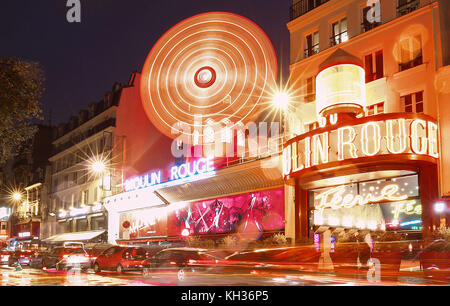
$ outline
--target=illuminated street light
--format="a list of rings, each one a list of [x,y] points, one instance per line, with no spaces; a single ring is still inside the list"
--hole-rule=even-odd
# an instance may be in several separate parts
[[[444,202],[438,202],[434,204],[434,209],[436,213],[443,213],[445,210],[446,206]]]
[[[18,192],[14,192],[12,195],[13,200],[16,201],[20,201],[22,198],[22,194]]]
[[[93,163],[91,167],[94,172],[97,173],[102,173],[104,172],[106,167],[105,168],[105,164],[101,161],[97,161]]]
[[[91,172],[96,175],[99,175],[104,174],[105,170],[106,172],[106,159],[102,156],[95,156],[91,158],[88,163],[89,163],[88,167]]]
[[[281,92],[276,92],[273,99],[273,105],[278,108],[284,110],[286,110],[289,104],[289,96],[287,93]]]

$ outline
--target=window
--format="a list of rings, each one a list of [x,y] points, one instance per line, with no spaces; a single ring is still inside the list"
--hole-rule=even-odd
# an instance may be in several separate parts
[[[73,230],[73,220],[70,220],[64,224],[66,225],[65,229],[65,232],[68,233],[72,232]]]
[[[423,63],[422,44],[421,37],[422,36],[418,35],[416,36],[407,38],[402,40],[399,44],[399,57],[400,55],[399,71],[403,71],[420,65]]]
[[[331,45],[332,46],[339,44],[348,40],[347,24],[347,20],[348,19],[344,18],[332,24],[332,28]]]
[[[309,57],[319,52],[319,34],[320,33],[316,32],[306,36],[306,41],[305,58]]]
[[[101,188],[98,186],[94,188],[94,202],[100,202],[101,200]]]
[[[423,91],[419,92],[407,95],[401,97],[401,102],[404,108],[404,111],[408,113],[423,113],[424,109],[423,100]]]
[[[69,176],[67,175],[65,175],[63,180],[64,188],[68,188],[69,186]]]
[[[67,202],[65,197],[62,197],[61,204],[61,208],[65,210],[67,209],[66,204]]]
[[[87,231],[88,229],[88,222],[86,218],[82,218],[84,219],[78,219],[76,222],[76,231],[78,232],[83,231]]]
[[[375,3],[374,3],[370,6],[363,8],[362,15],[362,32],[365,32],[370,30],[380,25],[381,23],[381,12],[380,1],[379,1]]]
[[[384,113],[384,102],[382,102],[380,103],[368,106],[367,109],[367,116],[370,116]]]
[[[90,190],[84,190],[86,191],[82,191],[81,196],[81,204],[83,205],[87,205],[88,203],[88,191]]]
[[[422,206],[420,200],[420,191],[418,179],[418,174],[398,177],[382,178],[367,181],[355,182],[350,184],[316,189],[308,191],[308,203],[310,210],[310,216],[311,232],[319,226],[328,226],[334,228],[340,227],[349,228],[389,231],[390,230],[421,230]],[[381,200],[369,201],[359,207],[357,211],[350,205],[345,205],[358,196],[366,199],[370,199],[371,195],[384,194],[383,190],[387,190],[394,186],[397,190],[396,195],[403,197],[408,200],[402,201],[392,201],[385,197],[381,196]],[[380,214],[361,213],[361,211],[371,211],[377,209]],[[324,204],[320,199],[327,195],[329,200]],[[332,199],[338,192],[340,197],[335,201],[331,201],[331,197]],[[344,198],[350,199],[345,203]]]
[[[56,178],[54,179],[53,190],[56,191],[58,190],[58,178]]]
[[[57,210],[57,201],[56,199],[52,199],[52,203],[51,212],[56,212]]]
[[[102,254],[107,255],[111,255],[119,252],[123,249],[120,247],[112,247],[110,248],[103,252],[105,253]]]
[[[419,8],[420,4],[420,0],[398,0],[397,14],[399,17],[407,14]]]
[[[106,229],[106,225],[104,216],[101,216],[97,217],[92,217],[91,220],[91,230],[99,230]]]
[[[365,56],[364,60],[365,64],[366,82],[367,83],[384,77],[383,51],[381,50],[376,52]]]
[[[305,102],[311,102],[315,101],[316,97],[315,78],[313,77],[309,77],[311,78],[306,79],[306,89]]]

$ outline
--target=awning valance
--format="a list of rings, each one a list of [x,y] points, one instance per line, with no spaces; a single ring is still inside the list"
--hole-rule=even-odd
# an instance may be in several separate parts
[[[284,185],[282,174],[281,165],[278,157],[274,157],[274,159],[268,158],[235,165],[217,170],[215,175],[206,179],[163,188],[156,190],[160,195],[170,203],[174,203],[188,201],[194,201],[218,197],[226,195],[243,193],[263,189],[279,187]]]
[[[61,242],[74,241],[80,242],[84,241],[88,241],[93,239],[105,233],[105,230],[98,230],[96,231],[89,231],[81,232],[67,233],[55,235],[45,239],[43,239],[44,242],[53,243]]]

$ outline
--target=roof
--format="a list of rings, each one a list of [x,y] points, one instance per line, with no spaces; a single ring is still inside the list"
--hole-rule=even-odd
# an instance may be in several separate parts
[[[87,241],[95,238],[99,236],[105,232],[105,230],[99,230],[95,231],[78,232],[72,233],[67,233],[55,235],[45,239],[43,239],[43,241],[48,242],[56,242],[75,241],[73,242],[80,241]]]
[[[361,67],[365,67],[361,59],[339,48],[334,52],[323,62],[319,65],[319,70],[321,71],[329,67],[340,64],[353,64],[357,65]]]

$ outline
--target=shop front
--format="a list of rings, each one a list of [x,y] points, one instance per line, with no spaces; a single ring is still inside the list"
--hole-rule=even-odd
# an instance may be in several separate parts
[[[261,160],[252,162],[218,169],[212,167],[207,171],[175,180],[170,180],[156,184],[152,184],[151,175],[143,175],[144,180],[133,178],[129,180],[129,186],[133,186],[130,191],[104,199],[105,206],[108,210],[109,243],[142,243],[181,242],[191,235],[204,239],[220,239],[232,234],[237,234],[242,237],[255,239],[276,233],[284,232],[284,190],[280,167],[268,168],[261,168]]]
[[[438,157],[438,131],[436,121],[431,117],[421,114],[401,114],[387,114],[358,118],[349,116],[329,121],[321,128],[293,138],[285,144],[283,152],[283,170],[285,179],[295,200],[291,202],[300,217],[291,219],[293,225],[289,234],[297,239],[312,238],[314,233],[320,228],[403,232],[413,240],[429,233],[436,228],[437,220],[433,210],[433,205],[438,199],[437,167]]]
[[[99,203],[95,205],[85,206],[77,208],[73,208],[67,211],[61,210],[56,217],[58,231],[56,235],[43,239],[44,242],[54,244],[61,244],[65,242],[75,241],[86,242],[106,242],[107,238],[106,230],[107,228],[107,215],[102,205]]]

